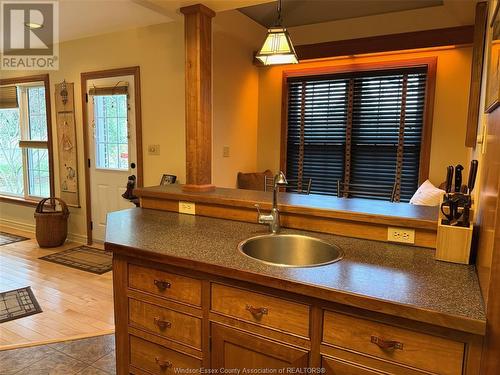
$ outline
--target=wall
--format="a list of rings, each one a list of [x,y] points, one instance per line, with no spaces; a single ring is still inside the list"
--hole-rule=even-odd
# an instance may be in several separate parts
[[[444,0],[443,5],[439,6],[360,17],[308,25],[293,27],[289,30],[293,41],[297,45],[367,37],[374,36],[444,28],[474,24],[475,5],[476,1],[469,0],[465,1]],[[284,10],[285,24],[286,22],[286,5]]]
[[[184,34],[183,20],[179,21],[70,41],[60,45],[60,67],[58,71],[50,72],[51,98],[54,97],[54,84],[64,80],[75,83],[75,111],[79,157],[79,181],[81,208],[71,208],[69,223],[70,237],[85,242],[86,225],[84,172],[82,111],[80,89],[80,73],[85,72],[139,65],[141,69],[142,119],[143,132],[144,186],[158,185],[163,173],[175,174],[182,184],[185,180]],[[218,186],[235,187],[237,172],[241,170],[252,171],[256,169],[258,94],[258,70],[252,63],[252,52],[258,48],[265,35],[265,29],[235,10],[218,13],[213,22],[214,67],[213,102],[213,182]],[[0,222],[21,229],[34,229],[33,208],[0,202]],[[30,75],[47,72],[2,72],[2,78]],[[147,155],[148,144],[160,144],[160,155]],[[59,191],[57,145],[55,145],[55,166],[56,196]],[[230,157],[222,158],[222,149],[224,145],[230,146]],[[56,129],[53,121],[53,133],[55,139]],[[52,99],[53,120],[55,110]]]
[[[352,64],[360,64],[378,61],[405,60],[434,56],[438,58],[434,110],[434,116],[432,136],[430,172],[429,177],[434,184],[439,184],[445,180],[445,170],[447,165],[460,163],[467,165],[469,158],[469,151],[464,146],[470,78],[472,47],[467,47],[436,50],[432,51],[391,54],[383,55],[333,59],[328,61],[321,61],[305,63],[298,65],[261,68],[259,79],[259,117],[257,165],[259,171],[268,168],[275,171],[279,168],[280,149],[282,79],[283,70],[300,69],[329,65],[334,66]]]
[[[184,31],[182,22],[175,22],[66,42],[60,45],[60,70],[50,72],[51,98],[54,98],[54,84],[64,80],[75,83],[75,111],[79,160],[79,183],[81,208],[72,208],[69,223],[69,231],[72,237],[82,241],[85,237],[86,226],[83,145],[82,111],[80,89],[80,73],[92,71],[139,65],[141,69],[142,117],[144,154],[144,181],[146,186],[158,184],[162,174],[167,173],[178,175],[182,182],[185,178],[184,100]],[[11,225],[24,225],[33,226],[33,208],[4,203],[0,203],[1,221]],[[160,144],[161,154],[157,156],[151,156],[146,153],[148,144]],[[21,76],[36,74],[37,72],[2,72],[2,77]],[[55,154],[54,166],[58,165],[57,154],[58,145],[54,144]],[[59,192],[57,166],[56,168],[56,196]],[[56,134],[55,122],[53,120],[53,134]],[[54,100],[52,100],[52,113],[54,113]]]
[[[265,37],[265,29],[260,26],[250,19],[237,11],[225,11],[217,14],[213,22],[213,162],[213,183],[220,187],[234,188],[236,184],[236,176],[239,171],[253,172],[257,167],[257,148],[258,90],[259,78],[258,69],[253,63],[253,53]],[[223,146],[229,146],[229,157],[223,157]]]

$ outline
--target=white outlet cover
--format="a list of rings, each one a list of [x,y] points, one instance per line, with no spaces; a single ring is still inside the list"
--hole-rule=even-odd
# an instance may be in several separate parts
[[[387,236],[387,240],[391,242],[403,243],[410,244],[415,244],[415,230],[411,228],[395,227],[388,227]]]
[[[179,213],[189,214],[191,215],[195,215],[195,203],[193,202],[179,201]]]

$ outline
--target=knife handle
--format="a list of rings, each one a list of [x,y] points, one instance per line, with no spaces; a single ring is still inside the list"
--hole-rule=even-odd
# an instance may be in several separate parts
[[[476,176],[477,176],[478,165],[478,161],[476,160],[472,160],[471,163],[470,172],[469,170],[468,189],[468,194],[472,194],[471,193],[475,185]]]
[[[447,167],[446,184],[445,189],[446,193],[450,193],[451,192],[453,176],[454,172],[454,167],[451,165]]]
[[[462,178],[462,172],[464,168],[461,164],[460,164],[455,167],[455,192],[457,193],[461,192]]]

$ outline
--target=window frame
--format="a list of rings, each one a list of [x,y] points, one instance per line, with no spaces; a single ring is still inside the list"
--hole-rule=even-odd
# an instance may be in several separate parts
[[[9,78],[5,79],[0,79],[0,86],[5,85],[12,85],[17,84],[26,86],[30,86],[32,84],[43,83],[45,91],[46,114],[47,132],[47,146],[48,154],[49,176],[49,186],[50,196],[54,196],[55,189],[54,174],[54,163],[52,129],[51,114],[50,87],[49,74],[41,74],[22,77]],[[21,205],[36,206],[38,203],[38,197],[30,196],[28,191],[26,191],[26,185],[28,182],[29,177],[26,173],[23,177],[25,188],[25,192],[24,196],[18,196],[8,195],[4,193],[0,193],[0,202],[12,203]],[[27,149],[23,149],[23,170],[25,165],[27,165]]]
[[[421,147],[418,185],[422,183],[429,177],[430,157],[430,152],[432,136],[433,114],[437,61],[437,57],[432,57],[406,60],[390,61],[332,66],[324,66],[311,68],[288,70],[284,70],[282,76],[281,130],[280,155],[280,168],[286,175],[287,157],[288,125],[288,79],[294,77],[306,77],[371,71],[425,67],[427,68],[427,73],[425,97]]]

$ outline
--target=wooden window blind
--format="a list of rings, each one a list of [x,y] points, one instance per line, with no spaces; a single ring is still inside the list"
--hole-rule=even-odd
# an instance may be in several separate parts
[[[409,201],[418,186],[420,153],[423,127],[427,73],[427,67],[418,67],[381,71],[344,73],[321,76],[291,77],[287,79],[288,92],[287,105],[287,143],[286,162],[287,178],[313,178],[311,193],[331,195],[337,195],[337,180],[341,181],[347,185],[354,184],[369,186],[371,191],[375,192],[385,186],[396,184],[395,201]],[[359,191],[348,196],[366,197]]]

